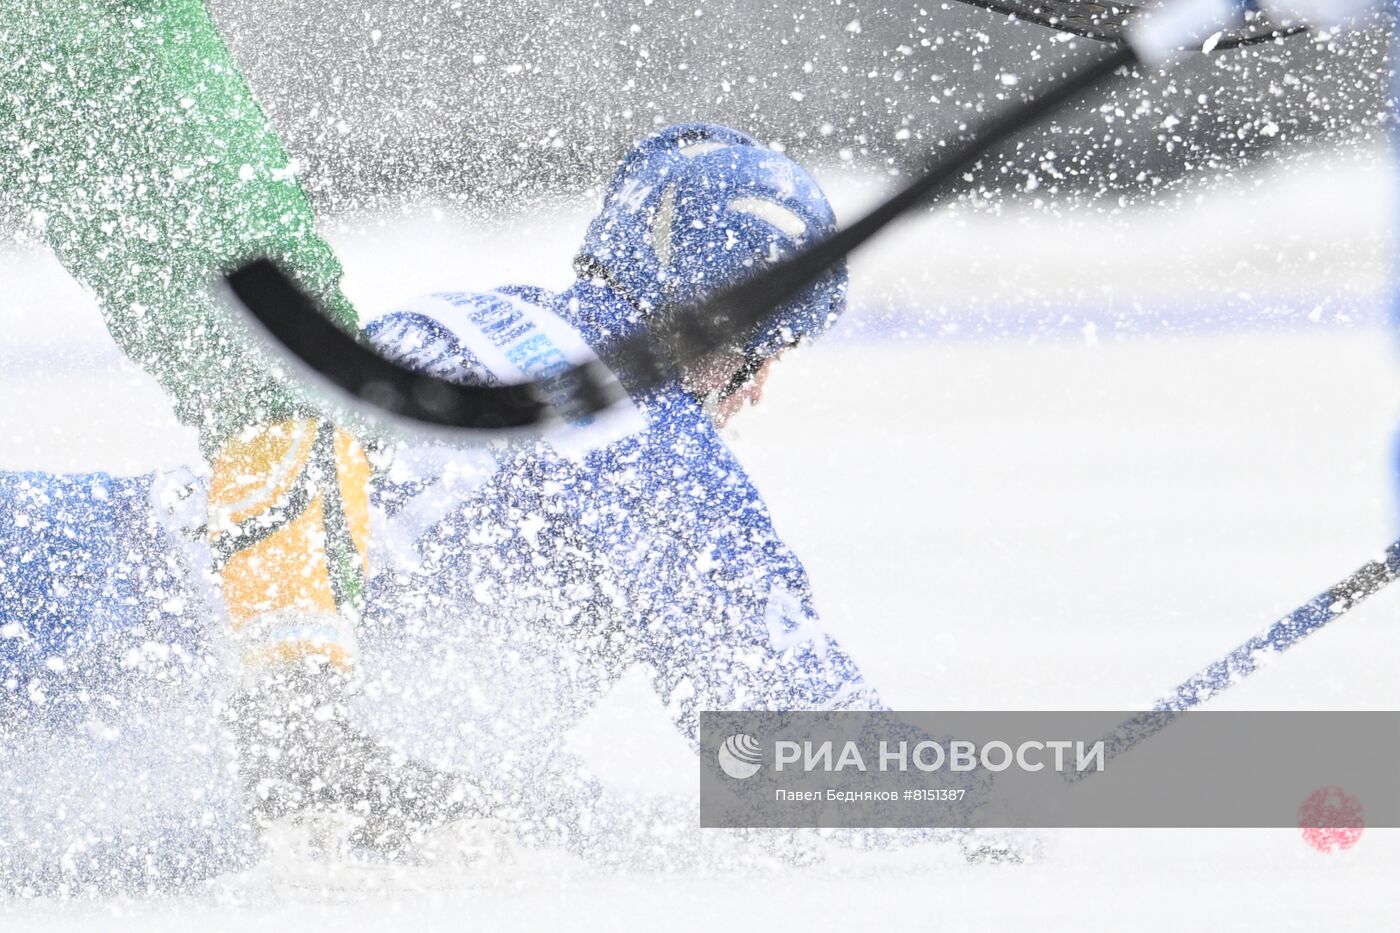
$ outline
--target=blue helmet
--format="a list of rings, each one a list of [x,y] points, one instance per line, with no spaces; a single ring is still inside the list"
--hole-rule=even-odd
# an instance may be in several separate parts
[[[836,229],[834,213],[819,186],[801,166],[742,132],[713,124],[674,125],[646,138],[626,155],[612,180],[602,210],[589,227],[574,267],[580,276],[600,279],[643,314],[663,305],[687,302],[731,284]],[[751,358],[760,359],[826,330],[845,308],[847,277],[844,261],[783,307],[777,316],[735,345]]]

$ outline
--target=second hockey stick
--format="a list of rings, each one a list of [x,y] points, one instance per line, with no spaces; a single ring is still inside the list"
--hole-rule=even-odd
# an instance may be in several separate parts
[[[1180,684],[1156,701],[1152,709],[1129,718],[1103,738],[1106,762],[1136,746],[1159,732],[1172,722],[1178,714],[1195,708],[1252,674],[1269,658],[1288,650],[1304,638],[1334,621],[1400,577],[1400,539],[1389,545],[1382,557],[1368,562],[1348,577],[1280,619]],[[1074,782],[1093,772],[1067,772],[1068,779]]]

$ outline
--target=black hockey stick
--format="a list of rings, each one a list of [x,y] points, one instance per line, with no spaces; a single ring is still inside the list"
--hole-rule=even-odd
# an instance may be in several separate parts
[[[1114,0],[960,0],[965,3],[1033,24],[1083,37],[1116,44],[1126,43],[1126,28],[1131,20],[1145,11],[1141,5]],[[1245,16],[1245,22],[1240,28],[1221,32],[1210,48],[1220,50],[1277,40],[1303,32],[1305,26],[1274,27],[1257,11],[1249,11]]]
[[[1002,143],[1109,80],[1117,71],[1144,60],[1160,62],[1172,51],[1206,36],[1219,13],[1220,0],[1180,0],[1163,14],[1153,11],[1108,55],[1066,75],[1036,99],[1012,105],[985,122],[973,135],[926,165],[919,178],[850,226],[700,303],[661,310],[642,332],[601,352],[600,357],[635,391],[673,379],[680,366],[726,347],[754,329],[775,310],[901,215],[951,189],[961,176]],[[537,424],[553,415],[544,398],[562,399],[570,414],[584,415],[605,408],[618,394],[596,363],[578,366],[547,384],[529,383],[498,387],[461,385],[411,370],[384,358],[325,320],[307,321],[308,316],[322,316],[312,300],[271,263],[263,259],[227,276],[234,294],[277,342],[331,385],[374,408],[423,424],[452,428],[483,429],[517,428]]]
[[[470,430],[497,430],[524,427],[538,423],[551,414],[545,400],[547,389],[555,388],[563,380],[500,386],[466,385],[415,372],[381,356],[336,325],[322,307],[271,260],[261,257],[226,275],[227,286],[274,342],[290,351],[295,359],[329,384],[376,409],[419,423]],[[576,367],[563,378],[574,378],[572,397],[584,411],[598,411],[621,398],[621,392],[597,363]]]
[[[672,380],[681,365],[723,349],[758,326],[772,312],[900,216],[957,186],[961,176],[999,145],[1091,91],[1140,59],[1130,46],[1123,46],[1067,75],[1035,99],[1010,106],[986,121],[977,132],[928,164],[917,179],[850,226],[698,304],[662,310],[642,332],[599,353],[602,359],[635,391]],[[320,305],[271,260],[257,258],[225,276],[232,293],[272,341],[331,386],[368,407],[412,422],[444,428],[486,430],[528,427],[553,417],[545,397],[566,397],[571,413],[586,414],[604,409],[618,397],[599,364],[579,365],[546,384],[534,382],[503,386],[464,385],[415,371],[385,358],[333,323]]]

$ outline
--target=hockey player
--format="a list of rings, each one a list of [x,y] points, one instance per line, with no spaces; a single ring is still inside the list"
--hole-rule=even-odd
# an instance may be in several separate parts
[[[782,309],[776,321],[684,373],[677,383],[633,396],[631,409],[600,425],[572,424],[548,441],[468,451],[406,444],[377,484],[384,558],[368,590],[364,674],[377,701],[356,708],[407,750],[473,779],[470,784],[423,786],[417,812],[398,806],[359,835],[360,841],[395,852],[413,833],[453,814],[462,800],[510,819],[524,836],[601,858],[616,854],[601,787],[564,761],[561,738],[628,669],[643,666],[680,731],[693,741],[701,709],[875,709],[881,704],[851,658],[821,627],[803,565],[778,535],[760,495],[716,430],[745,403],[759,399],[769,369],[782,354],[825,331],[845,307],[846,273],[838,266]],[[712,125],[685,125],[650,136],[623,159],[576,260],[577,282],[558,296],[529,288],[431,296],[372,321],[365,333],[387,353],[439,375],[478,382],[546,379],[607,341],[641,327],[659,309],[734,281],[834,229],[834,216],[818,186],[800,166],[740,132]],[[283,727],[248,764],[253,803],[269,818],[305,805],[344,805],[317,781],[322,762],[281,741],[315,729],[323,704],[302,700],[316,689],[286,678],[250,702],[262,722],[270,706],[283,710]],[[540,785],[552,789],[546,804],[532,796]]]
[[[878,707],[878,699],[847,654],[820,629],[803,565],[779,538],[759,494],[715,428],[760,394],[771,365],[788,349],[825,331],[845,307],[846,273],[838,266],[786,307],[774,323],[684,372],[678,383],[633,396],[630,413],[612,413],[605,424],[574,424],[550,441],[449,456],[434,446],[406,449],[377,492],[408,568],[386,569],[371,588],[367,624],[395,644],[365,674],[374,681],[406,654],[403,621],[434,633],[424,665],[447,644],[471,676],[436,670],[479,701],[471,722],[492,724],[472,741],[425,740],[422,749],[469,773],[522,827],[541,814],[518,795],[542,782],[523,762],[548,762],[557,776],[557,738],[631,665],[645,665],[678,727],[693,740],[700,709],[857,709]],[[623,159],[575,262],[577,282],[559,296],[526,287],[430,296],[372,321],[365,334],[390,356],[440,376],[477,383],[546,379],[591,356],[592,348],[640,328],[658,311],[734,281],[834,230],[834,215],[815,181],[794,162],[730,128],[699,124],[673,127],[647,138]],[[587,849],[599,836],[575,828],[604,818],[585,801],[597,786],[557,777],[548,782],[574,803],[544,821],[570,848]],[[390,680],[415,678],[412,663]],[[442,685],[414,690],[442,698]],[[275,794],[279,778],[270,772],[264,783]],[[430,620],[452,618],[455,632]],[[454,476],[444,490],[444,462]]]
[[[243,675],[232,710],[250,759],[266,741],[305,746],[319,777],[343,795],[380,800],[433,777],[413,767],[390,767],[388,754],[353,731],[339,714],[323,716],[299,736],[285,734],[285,717],[257,697],[269,689],[283,702],[294,693],[321,710],[340,711],[339,693],[353,673],[366,567],[369,465],[357,440],[327,422],[249,348],[211,286],[219,274],[254,254],[276,255],[348,330],[357,327],[355,312],[339,289],[341,269],[329,246],[315,233],[311,208],[296,179],[296,167],[251,93],[201,0],[84,0],[72,3],[0,0],[0,196],[21,208],[69,273],[93,291],[115,342],[165,388],[181,421],[196,428],[211,469],[206,529]]]
[[[559,764],[562,735],[630,668],[643,667],[680,732],[694,742],[701,710],[866,710],[882,708],[877,692],[819,621],[805,569],[778,533],[760,494],[717,430],[745,404],[759,400],[770,368],[785,352],[824,333],[846,307],[845,265],[831,269],[755,333],[737,335],[733,346],[684,371],[676,383],[633,395],[636,423],[589,427],[545,443],[500,450],[491,463],[462,468],[452,490],[438,490],[440,469],[415,470],[414,457],[435,461],[431,450],[407,450],[378,490],[389,519],[413,542],[406,561],[375,578],[368,629],[385,632],[393,651],[417,656],[389,679],[401,683],[426,667],[473,698],[466,704],[444,685],[396,692],[427,693],[429,710],[448,696],[469,715],[470,729],[432,729],[423,742],[471,773],[532,837],[550,838],[595,858],[619,858],[602,786]],[[493,292],[434,295],[374,320],[365,331],[387,356],[439,376],[478,383],[545,378],[589,357],[590,349],[642,327],[659,309],[725,286],[835,230],[834,214],[819,187],[798,164],[733,128],[691,123],[649,136],[622,160],[575,261],[576,282],[558,296],[518,286]],[[409,635],[399,622],[406,618],[450,620]],[[623,435],[591,450],[578,447],[608,428]],[[981,801],[982,777],[970,776],[968,801]],[[530,799],[541,785],[556,796],[543,808]]]

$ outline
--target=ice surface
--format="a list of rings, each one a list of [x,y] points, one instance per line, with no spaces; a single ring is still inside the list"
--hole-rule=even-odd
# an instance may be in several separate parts
[[[1379,325],[1387,231],[1382,167],[1368,162],[1338,173],[1299,165],[1283,176],[1213,191],[1204,203],[1144,214],[961,214],[910,223],[855,265],[854,316],[880,322],[796,354],[778,367],[762,407],[738,417],[729,436],[810,572],[824,619],[893,706],[908,708],[1112,708],[1142,704],[1382,548],[1395,530],[1393,453],[1400,371],[1393,336]],[[967,866],[952,846],[866,854],[836,850],[804,869],[770,864],[713,843],[713,859],[692,873],[608,872],[559,854],[522,850],[489,826],[435,840],[427,865],[388,867],[319,859],[290,831],[259,866],[183,894],[137,899],[0,901],[0,930],[485,929],[1002,929],[1017,921],[1055,928],[1377,928],[1393,922],[1393,880],[1400,865],[1400,831],[1369,829],[1354,850],[1326,857],[1305,846],[1297,831],[1055,831],[1031,866]],[[86,298],[40,253],[21,251],[0,258],[4,330],[0,467],[133,472],[194,462],[194,437],[172,421],[154,384],[116,359]],[[427,208],[379,225],[347,219],[335,237],[347,260],[349,292],[365,307],[389,307],[404,289],[471,288],[513,279],[560,285],[583,213],[566,205],[557,216],[480,233]],[[1383,594],[1212,704],[1217,709],[1397,709],[1400,591]],[[571,746],[615,789],[686,796],[695,786],[695,762],[642,677],[630,677],[571,733]],[[1116,259],[1089,258],[1092,286],[1070,262],[1073,244],[1107,240]],[[1294,236],[1303,222],[1323,231],[1313,243]],[[972,339],[947,325],[982,320]],[[1022,274],[1004,270],[1007,252],[1026,263]],[[869,191],[839,192],[847,210]]]

